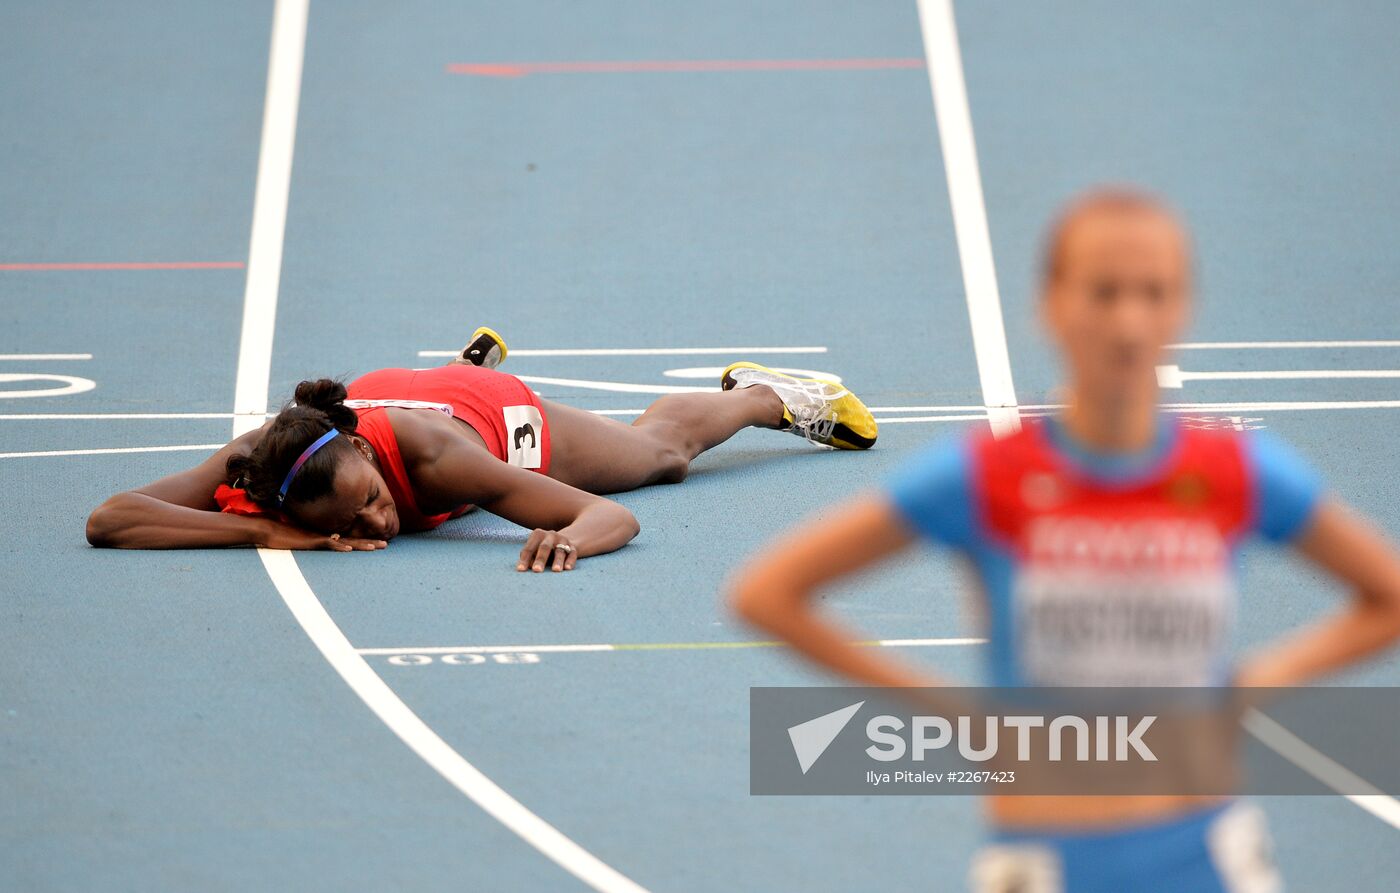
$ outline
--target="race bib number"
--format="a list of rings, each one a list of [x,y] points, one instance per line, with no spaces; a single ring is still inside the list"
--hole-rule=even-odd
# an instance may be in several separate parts
[[[1123,685],[1162,686],[1211,684],[1225,649],[1235,596],[1225,545],[1208,525],[1172,520],[1107,521],[1046,518],[1032,525],[1026,564],[1015,584],[1019,646],[1027,677],[1041,685]]]
[[[507,434],[507,460],[509,464],[528,469],[539,469],[542,465],[542,441],[544,434],[544,421],[539,408],[532,405],[504,406],[503,411]]]

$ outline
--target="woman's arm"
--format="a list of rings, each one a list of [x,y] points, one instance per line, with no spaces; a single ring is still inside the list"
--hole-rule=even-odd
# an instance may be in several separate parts
[[[351,539],[308,532],[268,518],[222,513],[213,498],[214,491],[225,479],[227,458],[250,451],[262,432],[255,430],[236,439],[191,469],[171,475],[138,489],[116,494],[93,511],[87,522],[86,537],[93,546],[109,548],[166,549],[253,545],[281,549],[329,549],[337,551],[371,550],[385,547],[384,541]]]
[[[490,512],[532,530],[517,562],[517,571],[571,570],[579,558],[615,551],[636,537],[641,528],[632,513],[620,504],[573,487],[536,472],[510,465],[434,421],[410,420],[401,426],[397,416],[394,423],[401,447],[410,450],[415,491],[434,494],[433,503],[444,505],[474,504]],[[572,546],[572,551],[557,550],[558,545]]]
[[[820,616],[813,606],[813,599],[823,586],[868,567],[907,548],[914,537],[887,497],[869,495],[832,510],[830,519],[808,523],[770,545],[738,572],[729,589],[733,609],[748,622],[786,641],[812,661],[866,686],[919,687],[938,684],[925,674],[881,654],[879,650],[856,645],[857,636]]]
[[[1352,589],[1352,602],[1338,613],[1310,625],[1279,642],[1270,645],[1243,664],[1236,680],[1239,686],[1299,686],[1319,676],[1349,666],[1394,644],[1400,637],[1400,558],[1385,538],[1368,523],[1334,500],[1324,501],[1295,545],[1299,552]]]

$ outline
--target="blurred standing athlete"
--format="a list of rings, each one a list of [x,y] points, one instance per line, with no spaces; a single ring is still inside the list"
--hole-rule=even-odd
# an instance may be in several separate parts
[[[820,587],[927,539],[953,547],[970,560],[980,581],[994,685],[1299,685],[1380,651],[1400,637],[1400,559],[1379,533],[1323,491],[1316,474],[1280,441],[1259,432],[1188,430],[1158,408],[1155,367],[1186,328],[1191,302],[1192,268],[1187,234],[1159,202],[1134,192],[1111,190],[1089,194],[1070,206],[1054,225],[1048,239],[1040,305],[1044,323],[1063,356],[1068,385],[1064,411],[1000,441],[979,432],[934,446],[884,487],[831,512],[767,549],[738,576],[732,597],[738,613],[831,670],[868,686],[925,686],[937,681],[853,640],[862,639],[820,617],[811,604]],[[994,840],[973,860],[972,885],[978,891],[1268,891],[1280,889],[1260,813],[1246,803],[1187,796],[999,796],[987,802]],[[1350,589],[1353,598],[1343,609],[1264,649],[1235,669],[1228,652],[1239,546],[1251,533],[1294,548]]]

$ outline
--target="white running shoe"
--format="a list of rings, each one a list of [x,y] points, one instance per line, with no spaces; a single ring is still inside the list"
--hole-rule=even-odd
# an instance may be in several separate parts
[[[812,442],[846,450],[864,450],[873,446],[878,436],[878,426],[867,407],[850,391],[838,383],[822,379],[797,377],[750,362],[737,362],[724,369],[721,382],[723,391],[762,385],[769,387],[778,395],[784,405],[784,417],[780,429],[803,437]]]

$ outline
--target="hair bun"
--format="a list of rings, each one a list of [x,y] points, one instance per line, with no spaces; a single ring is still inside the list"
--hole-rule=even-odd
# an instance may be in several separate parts
[[[335,379],[324,378],[315,380],[306,380],[299,383],[294,390],[294,401],[298,406],[320,411],[326,415],[333,426],[349,431],[354,431],[358,419],[353,410],[344,405],[348,393],[345,384]]]
[[[299,405],[319,409],[324,412],[347,399],[347,389],[340,381],[324,378],[315,380],[304,380],[296,386],[294,393],[295,402]]]

